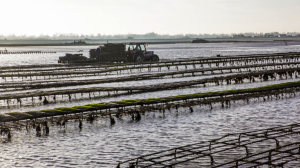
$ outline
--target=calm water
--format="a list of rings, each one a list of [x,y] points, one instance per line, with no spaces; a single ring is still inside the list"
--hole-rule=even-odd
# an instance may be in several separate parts
[[[177,116],[174,109],[166,112],[165,118],[160,112],[147,112],[140,122],[134,122],[128,117],[124,117],[120,120],[116,120],[116,125],[110,126],[109,119],[99,119],[93,123],[83,122],[83,130],[79,130],[77,122],[68,122],[65,127],[51,126],[49,136],[36,137],[35,131],[14,131],[12,141],[8,143],[0,143],[0,167],[115,167],[118,161],[122,161],[133,157],[150,153],[157,151],[219,137],[227,133],[240,132],[299,122],[300,108],[299,97],[263,102],[252,101],[248,104],[242,101],[234,102],[231,107],[222,109],[216,104],[211,111],[209,107],[201,106],[194,106],[194,113],[189,113],[188,109],[180,108]],[[153,50],[163,59],[185,58],[192,57],[210,57],[218,54],[225,55],[255,54],[281,52],[300,52],[300,43],[294,43],[287,46],[280,43],[253,43],[241,44],[228,43],[224,44],[179,44],[149,45],[147,50]],[[1,113],[12,111],[24,111],[65,106],[72,106],[105,101],[155,97],[230,89],[257,87],[277,83],[297,80],[289,79],[238,85],[229,85],[211,86],[204,88],[181,89],[170,91],[164,91],[100,99],[79,101],[66,103],[52,104],[45,107],[41,106],[6,109],[0,110]],[[17,65],[48,64],[56,64],[59,56],[69,53],[74,53],[78,50],[84,50],[83,54],[88,56],[88,50],[96,46],[75,47],[5,47],[10,51],[25,51],[29,50],[56,51],[56,54],[24,55],[0,55],[0,66]],[[167,79],[169,80],[144,81],[136,83],[131,82],[110,84],[110,86],[135,85],[144,85],[177,81],[181,79]],[[184,78],[184,80],[198,79],[202,77]]]
[[[286,52],[300,52],[300,42],[289,42],[287,47],[284,43],[276,42],[270,42],[268,43],[218,43],[196,44],[163,44],[155,45],[149,44],[147,49],[150,51],[154,51],[161,59],[173,59],[195,57],[207,57],[216,56],[217,54],[226,55],[236,55],[259,54],[271,53]],[[89,49],[95,48],[98,46],[63,46],[59,47],[45,46],[34,46],[30,47],[0,47],[0,50],[4,50],[5,48],[9,51],[41,51],[46,52],[48,51],[57,52],[53,54],[30,54],[18,55],[14,54],[10,55],[0,55],[1,63],[0,61],[0,66],[24,65],[41,64],[56,64],[59,56],[63,56],[67,53],[81,53],[85,56],[89,57]],[[80,50],[83,50],[83,52],[76,52]]]

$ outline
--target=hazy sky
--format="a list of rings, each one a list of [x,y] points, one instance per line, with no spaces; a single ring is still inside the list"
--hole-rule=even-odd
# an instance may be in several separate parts
[[[95,34],[126,34],[130,33],[139,34],[154,32],[161,34],[216,33],[267,32],[275,31],[284,32],[300,31],[300,0],[1,0],[0,17],[1,15],[0,33],[5,35],[12,34],[20,35],[24,34],[31,35],[36,35],[45,34],[52,35],[56,33]]]

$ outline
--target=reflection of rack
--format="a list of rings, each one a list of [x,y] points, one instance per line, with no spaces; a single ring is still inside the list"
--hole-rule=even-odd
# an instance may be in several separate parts
[[[0,50],[0,54],[40,54],[53,53],[57,53],[55,52],[49,52],[35,51],[19,51],[9,52],[9,51],[5,49],[6,50]]]
[[[129,167],[126,165],[138,167],[171,167],[177,165],[182,165],[185,167],[193,166],[202,167],[251,167],[267,165],[277,167],[285,164],[294,165],[292,164],[299,165],[300,147],[300,123],[292,124],[293,125],[282,126],[261,130],[226,135],[218,139],[211,140],[174,148],[145,155],[119,163],[118,167]]]
[[[69,95],[69,97],[76,97],[75,94],[81,93],[81,98],[84,98],[83,94],[87,93],[94,94],[98,92],[98,97],[107,97],[127,94],[133,92],[140,93],[163,90],[168,90],[181,88],[200,87],[208,85],[211,83],[218,85],[222,84],[222,85],[234,83],[238,84],[239,83],[252,82],[260,80],[259,77],[266,81],[273,78],[275,81],[275,76],[286,77],[287,80],[288,77],[293,78],[293,74],[297,76],[300,72],[297,72],[297,69],[280,69],[276,70],[272,70],[260,72],[238,74],[195,80],[161,84],[155,85],[136,86],[114,87],[104,87],[82,88],[73,89],[55,90],[44,92],[36,91],[32,92],[20,93],[9,93],[4,95],[0,95],[0,100],[3,100],[7,102],[10,100],[16,99],[21,106],[21,102],[28,103],[26,98],[32,98],[32,104],[34,102],[33,98],[36,97],[65,95]],[[77,81],[63,81],[61,82],[57,81],[45,82],[45,81],[30,83],[22,83],[18,84],[14,83],[0,84],[0,92],[6,92],[10,90],[16,91],[17,90],[38,89],[58,87],[69,86],[77,86],[91,84],[108,83],[128,81],[132,81],[162,78],[168,76],[166,75],[170,73],[156,73],[158,74],[144,75],[138,75],[107,79],[96,79]],[[279,92],[275,90],[269,90],[266,92],[260,92],[260,96],[263,97],[269,95],[273,92],[274,95],[278,94]],[[285,86],[284,93],[294,92],[298,89],[291,89]],[[239,95],[237,99],[241,100],[243,95]],[[80,96],[75,99],[69,99],[69,101],[80,99]],[[56,99],[50,103],[60,102]],[[251,96],[244,91],[245,96]],[[8,103],[3,105],[11,106]],[[19,100],[24,99],[25,97],[26,100],[18,101]],[[300,91],[300,81],[299,83],[299,89]],[[221,100],[224,102],[225,98]],[[209,99],[211,96],[206,97]],[[1,74],[0,77],[4,77]],[[63,101],[63,98],[60,100]]]

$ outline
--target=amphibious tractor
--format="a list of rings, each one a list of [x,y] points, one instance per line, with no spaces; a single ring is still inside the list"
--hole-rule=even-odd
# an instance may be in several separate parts
[[[126,44],[120,43],[106,43],[108,44],[104,44],[104,46],[100,46],[96,49],[90,49],[89,54],[90,52],[90,57],[88,60],[85,56],[83,59],[84,56],[80,55],[81,57],[76,56],[79,54],[66,54],[66,56],[60,57],[58,62],[61,63],[70,63],[91,62],[142,62],[147,61],[156,62],[160,61],[158,55],[154,54],[154,51],[147,51],[146,47],[146,43],[130,43]]]

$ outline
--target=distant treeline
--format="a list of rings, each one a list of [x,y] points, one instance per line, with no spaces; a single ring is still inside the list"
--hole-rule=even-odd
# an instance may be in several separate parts
[[[88,35],[80,34],[82,35],[72,33],[66,34],[59,33],[49,36],[51,35],[46,35],[42,34],[37,36],[31,35],[17,35],[13,34],[7,35],[0,35],[0,40],[53,40],[74,39],[92,39],[90,40],[97,39],[170,39],[191,38],[229,38],[237,35],[252,36],[267,37],[271,35],[276,36],[280,34],[295,35],[299,35],[300,33],[298,32],[293,32],[281,33],[277,32],[263,33],[248,32],[244,33],[219,34],[182,34],[171,35],[167,34],[158,34],[154,32],[149,32],[151,33],[141,34],[118,34],[112,35],[100,34],[100,33],[96,35],[90,34],[92,35]]]

